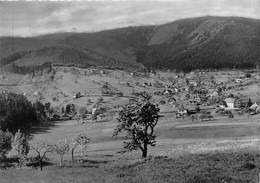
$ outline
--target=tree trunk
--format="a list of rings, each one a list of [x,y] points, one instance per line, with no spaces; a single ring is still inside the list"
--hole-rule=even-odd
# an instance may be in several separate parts
[[[72,148],[71,153],[72,158],[72,162],[74,162],[74,148]]]
[[[63,156],[60,156],[60,165],[58,166],[62,166],[63,158]]]
[[[142,158],[146,158],[147,156],[147,143],[144,143],[144,147],[142,151]]]
[[[41,172],[43,170],[42,167],[42,160],[39,161],[40,168]]]

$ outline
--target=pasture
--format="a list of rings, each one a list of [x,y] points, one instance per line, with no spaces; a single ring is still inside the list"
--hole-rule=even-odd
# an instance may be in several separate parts
[[[66,139],[71,139],[80,133],[85,133],[92,139],[87,150],[84,155],[80,152],[76,152],[76,157],[77,161],[73,163],[70,160],[70,153],[65,156],[65,162],[63,167],[59,167],[57,157],[52,154],[46,155],[51,163],[43,167],[43,171],[33,168],[21,169],[10,168],[6,170],[0,170],[0,182],[56,182],[106,182],[110,183],[115,182],[219,182],[257,182],[258,178],[258,153],[259,115],[255,116],[248,120],[245,114],[234,119],[222,118],[217,118],[213,121],[200,121],[192,123],[190,118],[180,119],[176,119],[173,114],[164,114],[164,116],[159,122],[155,132],[157,136],[157,142],[155,147],[150,147],[148,151],[149,158],[146,162],[140,159],[141,151],[134,151],[124,154],[118,153],[122,148],[123,140],[122,136],[116,137],[112,137],[113,131],[117,123],[115,119],[111,121],[99,122],[93,122],[89,120],[84,123],[80,124],[76,121],[50,122],[41,127],[30,130],[32,141],[43,140],[49,142],[55,142]]]

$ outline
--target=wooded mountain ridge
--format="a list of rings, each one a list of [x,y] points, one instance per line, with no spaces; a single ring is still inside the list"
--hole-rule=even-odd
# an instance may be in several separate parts
[[[203,17],[184,19],[161,25],[139,26],[114,29],[91,33],[58,33],[45,35],[41,35],[36,37],[1,37],[0,56],[1,54],[0,68],[12,63],[21,66],[40,65],[45,62],[49,62],[59,65],[71,65],[87,67],[92,66],[105,66],[117,68],[139,69],[146,67],[151,67],[161,69],[172,69],[186,71],[197,69],[212,69],[235,68],[239,69],[254,68],[259,65],[259,47],[260,39],[259,20],[239,17],[216,17],[209,16]]]

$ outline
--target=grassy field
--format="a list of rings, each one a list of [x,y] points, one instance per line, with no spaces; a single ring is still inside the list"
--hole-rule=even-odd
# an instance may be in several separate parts
[[[177,182],[175,183],[187,182],[257,182],[258,178],[259,156],[258,150],[259,142],[258,138],[259,130],[258,115],[249,121],[243,116],[236,120],[230,121],[226,121],[230,125],[225,125],[225,120],[221,118],[210,122],[198,122],[199,126],[195,128],[189,119],[175,119],[172,114],[166,114],[158,124],[156,131],[157,137],[157,145],[149,149],[149,160],[145,162],[139,159],[141,154],[139,150],[124,154],[117,153],[122,147],[123,140],[121,135],[117,138],[111,136],[116,124],[116,120],[95,123],[89,121],[80,125],[75,121],[56,122],[51,125],[49,124],[44,127],[34,129],[32,132],[32,141],[41,140],[52,142],[56,142],[63,139],[70,139],[81,133],[87,133],[92,140],[84,157],[80,152],[75,153],[77,161],[73,163],[70,160],[70,154],[65,155],[65,162],[63,167],[59,167],[57,158],[53,153],[47,156],[51,164],[44,167],[42,173],[39,169],[29,168],[20,170],[14,168],[10,168],[6,170],[0,170],[0,182],[41,182],[45,183],[68,182],[106,182],[110,183],[119,182]],[[213,126],[206,126],[210,124],[216,124]]]
[[[123,158],[123,156],[119,156],[113,161],[113,157],[87,156],[80,162],[75,163],[67,162],[66,161],[64,167],[59,167],[55,164],[44,167],[43,171],[31,169],[27,170],[9,169],[4,171],[0,171],[0,180],[2,183],[17,182],[25,183],[32,182],[54,183],[75,182],[86,182],[101,183],[105,182],[110,183],[137,182],[165,183],[169,182],[178,183],[186,182],[190,183],[211,182],[230,182],[234,183],[241,182],[241,183],[250,182],[254,183],[258,182],[259,167],[259,156],[258,149],[254,147],[231,150],[210,152],[204,153],[187,153],[177,157],[157,156],[151,158],[145,162],[141,160],[136,160],[129,158]]]

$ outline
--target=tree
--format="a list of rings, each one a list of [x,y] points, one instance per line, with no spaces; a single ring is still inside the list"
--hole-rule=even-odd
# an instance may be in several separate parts
[[[98,98],[96,103],[98,104],[103,102],[105,100],[101,97]]]
[[[48,117],[50,118],[51,112],[51,107],[50,109],[51,105],[50,102],[48,102],[44,104],[45,112],[48,113]]]
[[[99,113],[95,111],[93,115],[92,113],[91,119],[96,122],[97,122],[97,117],[99,114]]]
[[[33,143],[35,144],[30,144],[30,149],[36,151],[36,152],[38,155],[36,159],[40,167],[41,172],[42,170],[42,165],[43,161],[45,158],[47,153],[53,152],[52,151],[53,149],[51,145],[47,143],[43,142],[45,141],[38,142],[40,141]]]
[[[87,111],[88,112],[86,108],[84,107],[80,107],[78,111],[79,116],[82,118],[82,119],[84,123],[84,119],[86,118]]]
[[[0,129],[0,158],[3,158],[3,162],[5,163],[6,155],[12,148],[12,139],[13,137],[11,132],[7,131],[5,132]]]
[[[248,108],[252,106],[253,104],[251,98],[249,98],[247,104],[247,106]]]
[[[118,120],[119,124],[115,129],[114,136],[116,136],[122,131],[126,131],[126,138],[130,140],[124,142],[124,152],[139,149],[142,151],[142,157],[145,158],[147,157],[148,145],[155,146],[155,139],[156,137],[154,133],[154,129],[158,122],[160,109],[159,109],[158,105],[151,103],[151,96],[145,92],[141,92],[140,95],[141,98],[136,102],[132,104],[128,104],[123,107],[122,111],[120,111]]]
[[[196,113],[200,113],[201,110],[198,104],[195,109],[196,111]]]
[[[71,104],[67,104],[69,105],[66,105],[65,112],[65,114],[70,114],[72,112],[71,108]]]
[[[22,163],[23,163],[25,159],[26,161],[26,157],[29,152],[30,148],[28,140],[29,142],[29,140],[27,136],[25,136],[25,134],[20,132],[20,129],[15,133],[12,144],[13,149],[17,151],[17,156],[19,160],[19,167],[21,168]]]
[[[7,129],[13,133],[14,133],[19,129],[21,129],[27,126],[33,125],[38,123],[40,120],[37,115],[37,110],[35,107],[35,105],[28,101],[26,97],[22,95],[9,92],[5,91],[1,91],[3,92],[0,92],[0,128],[5,131]]]
[[[73,138],[70,144],[70,147],[71,151],[72,163],[74,160],[74,152],[77,147],[81,147],[82,149],[86,147],[90,141],[90,137],[89,139],[86,134],[79,134],[74,140]]]
[[[89,104],[93,103],[92,102],[91,99],[88,99],[87,102]]]
[[[53,151],[58,155],[60,159],[60,163],[59,166],[62,166],[63,162],[63,158],[65,154],[69,152],[70,148],[70,145],[68,141],[66,140],[62,140],[61,142],[60,140],[58,144],[55,144],[51,147],[53,147]]]
[[[34,107],[36,111],[37,119],[44,120],[42,119],[46,119],[47,115],[46,117],[45,107],[40,101],[36,101],[38,102],[34,103]]]

